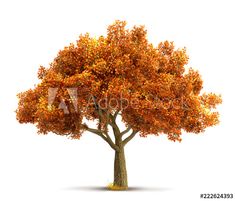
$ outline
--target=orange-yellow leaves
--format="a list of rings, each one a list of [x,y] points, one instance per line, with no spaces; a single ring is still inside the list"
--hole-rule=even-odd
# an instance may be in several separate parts
[[[40,66],[38,70],[38,77],[39,79],[43,79],[46,74],[46,68],[42,66]]]
[[[167,56],[172,54],[174,50],[174,43],[172,42],[165,41],[160,43],[159,43],[158,47],[158,51],[163,55],[167,55]]]
[[[208,106],[210,110],[210,108],[215,108],[217,105],[222,103],[222,99],[220,95],[218,95],[211,93],[208,94],[204,93],[204,94],[200,96],[200,97],[202,104],[206,106],[207,108]]]
[[[186,49],[181,49],[175,50],[174,47],[174,43],[172,42],[165,41],[164,43],[160,43],[158,47],[158,54],[159,72],[160,72],[173,74],[179,76],[183,74],[185,69],[184,66],[184,65],[188,63],[188,57],[186,54]]]
[[[146,31],[144,26],[134,26],[132,30],[131,31],[131,40],[136,43],[138,44],[147,43],[147,39],[146,34],[147,36],[147,31]]]
[[[35,121],[35,112],[37,111],[37,107],[36,107],[40,94],[36,93],[38,92],[31,89],[29,90],[18,94],[19,101],[18,103],[18,107],[16,111],[16,116],[17,120],[21,123],[34,123]]]
[[[124,123],[139,131],[141,136],[145,137],[149,134],[166,134],[171,141],[181,141],[181,132],[184,131],[197,133],[202,132],[206,128],[217,124],[219,120],[219,114],[211,109],[221,103],[221,97],[212,93],[208,94],[201,94],[203,82],[199,72],[192,69],[185,71],[189,59],[185,49],[176,49],[173,42],[165,41],[154,47],[147,39],[147,32],[144,26],[135,26],[131,29],[126,29],[126,21],[116,21],[107,28],[107,35],[94,38],[88,34],[80,35],[78,40],[61,50],[48,68],[40,67],[37,75],[41,81],[35,88],[19,94],[19,103],[17,111],[17,118],[20,123],[36,123],[40,133],[46,133],[51,131],[61,135],[68,135],[77,140],[83,131],[82,118],[90,120],[98,119],[99,115],[94,104],[89,103],[95,99],[105,111],[111,114],[118,110]],[[100,119],[99,127],[106,129],[107,120]],[[49,105],[49,92],[54,90],[55,94]],[[72,101],[69,89],[73,89],[76,95]]]
[[[190,68],[188,73],[185,76],[186,80],[188,83],[190,88],[191,88],[190,90],[195,94],[199,94],[202,88],[203,82],[200,75],[197,71],[195,71],[191,68]]]
[[[123,21],[116,20],[112,25],[108,26],[107,31],[108,31],[107,35],[107,39],[108,43],[112,43],[116,45],[118,45],[118,46],[123,44],[126,38],[126,34],[127,30],[125,29],[126,23],[127,22]]]

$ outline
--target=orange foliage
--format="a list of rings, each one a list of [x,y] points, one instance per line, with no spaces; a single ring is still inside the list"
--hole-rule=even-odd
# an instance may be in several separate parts
[[[106,129],[109,119],[105,118],[104,111],[108,117],[118,111],[122,117],[123,123],[140,133],[141,136],[167,134],[169,140],[180,141],[182,131],[197,133],[202,132],[207,127],[212,126],[218,123],[219,114],[212,110],[216,105],[221,103],[221,97],[212,93],[208,94],[200,94],[203,82],[199,73],[192,69],[186,70],[185,66],[188,62],[188,57],[185,49],[175,49],[173,42],[164,41],[155,47],[147,41],[147,32],[143,26],[134,26],[131,30],[125,29],[126,21],[116,21],[112,25],[108,26],[107,35],[94,38],[87,34],[81,35],[75,44],[71,44],[60,51],[48,68],[39,67],[38,78],[42,80],[35,88],[19,94],[19,103],[17,111],[17,118],[20,123],[35,123],[40,133],[53,132],[60,135],[67,135],[78,139],[87,127],[82,121],[84,117],[90,120],[99,119],[99,129]],[[68,91],[72,88],[77,88],[76,107]],[[49,89],[57,89],[53,102],[49,104]],[[103,115],[99,115],[96,103],[102,109]],[[92,96],[96,104],[90,104]]]

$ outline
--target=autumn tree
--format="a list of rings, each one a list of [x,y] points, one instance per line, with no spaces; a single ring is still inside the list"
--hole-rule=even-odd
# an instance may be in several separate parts
[[[124,148],[138,133],[141,137],[164,134],[172,141],[181,141],[181,132],[198,133],[203,132],[205,128],[215,125],[219,122],[219,113],[214,110],[217,104],[221,103],[221,97],[213,93],[201,93],[203,82],[199,73],[191,68],[187,68],[188,58],[185,49],[175,49],[173,42],[163,41],[156,47],[148,42],[146,29],[142,26],[135,26],[131,29],[126,29],[126,21],[116,21],[111,25],[107,27],[107,36],[91,37],[88,33],[80,36],[78,40],[61,50],[47,68],[41,66],[38,72],[39,84],[33,89],[18,94],[19,101],[16,113],[19,123],[31,123],[36,125],[39,134],[46,134],[50,132],[75,139],[79,139],[86,130],[100,137],[115,151],[114,170],[114,186],[124,190],[128,187]],[[117,121],[117,115],[121,116],[122,122],[126,125],[126,130],[121,130]],[[96,121],[98,126],[91,128],[84,120]]]

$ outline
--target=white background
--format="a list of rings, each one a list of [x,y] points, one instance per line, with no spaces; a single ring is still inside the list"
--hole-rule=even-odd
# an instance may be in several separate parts
[[[200,193],[233,193],[236,197],[235,166],[235,111],[235,91],[236,83],[235,75],[236,61],[235,1],[224,0],[220,1],[156,1],[145,0],[141,1],[100,1],[41,1],[23,1],[0,0],[0,127],[0,200],[7,201],[19,200],[30,201],[45,200],[118,200],[122,199],[143,200],[199,200]],[[167,40],[174,41],[177,47],[182,47],[186,46],[190,59],[189,65],[199,70],[204,80],[204,91],[221,93],[223,97],[223,103],[219,108],[221,115],[221,122],[218,126],[207,129],[204,134],[184,134],[182,143],[169,142],[165,136],[142,138],[138,136],[126,146],[127,163],[130,191],[124,192],[117,192],[105,191],[101,188],[112,182],[113,176],[113,161],[114,153],[102,140],[90,133],[85,133],[81,140],[72,140],[52,134],[44,136],[37,135],[34,125],[21,125],[16,121],[14,111],[17,106],[16,94],[33,86],[37,81],[37,70],[40,65],[48,66],[59,50],[70,43],[75,41],[81,33],[89,32],[94,36],[105,34],[107,25],[111,24],[116,19],[127,20],[129,28],[134,25],[144,24],[148,31],[149,40],[157,45],[160,41]]]

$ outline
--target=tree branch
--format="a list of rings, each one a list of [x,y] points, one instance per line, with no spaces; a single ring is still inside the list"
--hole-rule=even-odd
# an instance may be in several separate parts
[[[119,112],[119,110],[115,111],[114,115],[112,115],[109,111],[102,109],[99,105],[96,100],[96,97],[92,95],[92,99],[93,99],[95,105],[95,109],[97,112],[99,117],[98,120],[98,130],[99,130],[106,135],[106,139],[111,146],[111,143],[114,148],[115,142],[114,144],[110,137],[106,128],[105,131],[103,131],[101,130],[102,126],[102,120],[104,117],[105,114],[106,116],[106,122],[105,127],[107,128],[108,123],[112,128],[115,135],[116,134],[120,135],[120,131],[119,128],[116,123],[116,118]]]
[[[136,134],[137,133],[139,132],[134,130],[133,131],[128,137],[123,140],[123,145],[125,146]]]
[[[100,130],[102,126],[102,115],[103,117],[102,111],[98,104],[97,103],[96,99],[92,94],[92,98],[94,102],[96,111],[98,112],[98,129]]]
[[[114,150],[119,151],[119,147],[113,142],[108,133],[105,133],[106,139],[106,141]]]
[[[82,126],[84,126],[86,130],[99,136],[109,144],[111,148],[112,148],[117,151],[119,151],[119,147],[116,145],[114,143],[111,139],[109,135],[108,136],[108,132],[107,134],[106,132],[104,136],[103,133],[101,130],[90,128],[85,124]]]
[[[119,113],[119,110],[115,110],[117,111],[114,113],[114,119],[116,120],[117,117]]]
[[[111,121],[108,122],[108,124],[112,127],[114,134],[117,133],[121,134],[120,133],[120,130],[116,123],[114,116],[111,114],[109,114]]]
[[[123,135],[127,133],[131,130],[131,126],[128,126],[125,130],[121,132],[121,135]]]

